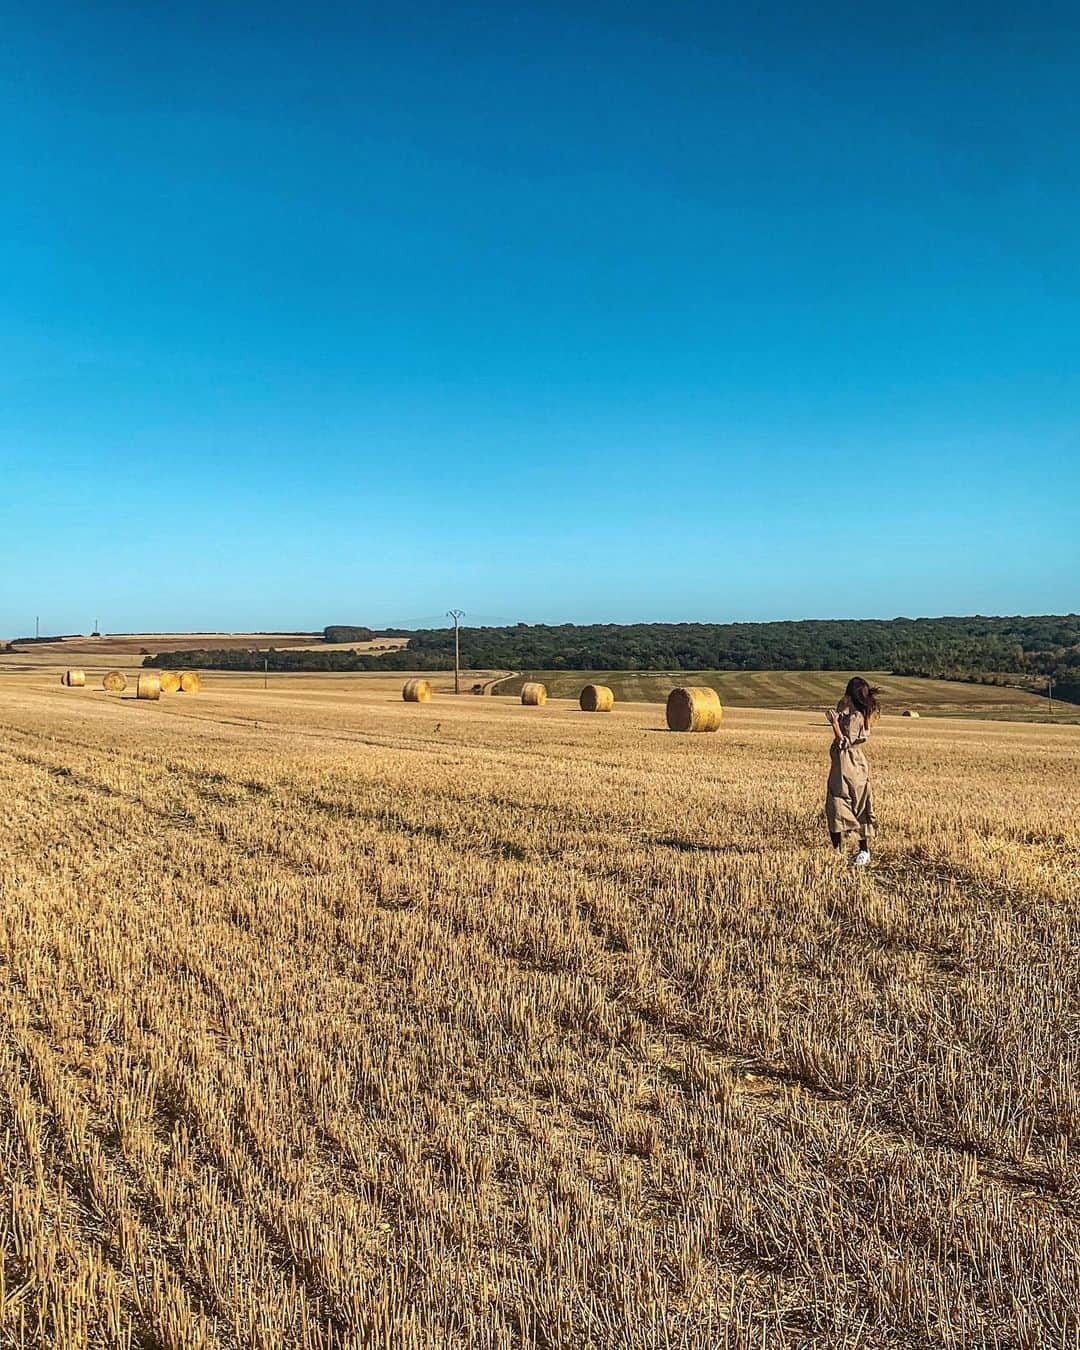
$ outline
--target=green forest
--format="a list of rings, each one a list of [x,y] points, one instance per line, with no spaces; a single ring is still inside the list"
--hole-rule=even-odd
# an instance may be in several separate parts
[[[1053,676],[1057,696],[1080,702],[1080,615],[993,617],[980,616],[881,620],[808,620],[766,623],[696,624],[521,625],[461,629],[462,665],[471,669],[548,670],[869,670],[975,681],[1015,677],[1017,682],[1042,684]],[[246,670],[260,669],[310,671],[445,670],[453,665],[453,632],[448,629],[411,632],[406,648],[389,652],[262,650],[207,650],[182,653],[164,652],[148,658],[144,664],[163,667],[179,664],[207,669]],[[326,642],[367,641],[391,631],[338,623],[323,630]]]
[[[366,626],[346,625],[328,625],[323,630],[323,640],[328,643],[337,644],[351,642],[370,642],[374,637],[374,631]]]

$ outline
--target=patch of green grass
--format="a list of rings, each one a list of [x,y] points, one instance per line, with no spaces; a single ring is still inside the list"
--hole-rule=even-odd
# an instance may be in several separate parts
[[[790,709],[815,709],[835,705],[853,672],[809,671],[528,671],[498,683],[492,693],[517,697],[525,680],[539,680],[547,685],[550,698],[576,699],[586,683],[601,683],[613,688],[617,702],[664,702],[672,688],[684,685],[709,685],[717,690],[723,703],[732,707],[770,707]],[[883,713],[896,714],[910,708],[925,716],[962,716],[1051,721],[1046,699],[1023,689],[893,675],[881,672],[860,672],[881,689]],[[1080,723],[1080,708],[1055,701],[1053,721]]]

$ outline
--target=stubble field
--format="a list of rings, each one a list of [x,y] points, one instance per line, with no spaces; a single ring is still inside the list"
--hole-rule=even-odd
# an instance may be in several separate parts
[[[657,706],[623,706],[608,716],[471,698],[402,705],[399,678],[208,678],[204,694],[153,704],[61,687],[37,674],[0,676],[0,1173],[0,1344],[13,1346],[340,1347],[1077,1346],[1080,1310],[1080,737],[1074,727],[884,718],[870,744],[882,830],[873,870],[853,874],[823,844],[821,817],[829,730],[811,713],[735,711],[717,736],[669,736]]]

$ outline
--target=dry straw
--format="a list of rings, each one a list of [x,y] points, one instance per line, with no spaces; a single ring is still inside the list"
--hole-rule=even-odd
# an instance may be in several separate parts
[[[604,712],[609,711],[613,708],[614,700],[613,692],[610,687],[588,684],[582,690],[579,697],[580,708],[587,712]]]
[[[85,674],[82,670],[68,669],[62,677],[61,683],[68,687],[81,687],[85,685]]]
[[[722,707],[717,692],[711,687],[699,686],[673,689],[667,699],[667,725],[670,730],[680,732],[711,732],[719,729],[722,719]]]
[[[109,693],[122,693],[127,687],[127,680],[125,675],[121,672],[113,670],[103,676],[102,685],[105,691]]]
[[[404,701],[423,703],[430,701],[433,691],[429,681],[421,678],[415,678],[407,681],[403,686],[402,697]]]
[[[161,679],[157,673],[145,673],[138,676],[136,691],[137,698],[141,700],[160,700],[162,689]]]
[[[164,694],[170,694],[179,690],[180,686],[180,677],[176,672],[162,670],[159,675],[160,691]]]
[[[543,706],[547,700],[547,690],[545,684],[530,681],[523,685],[521,693],[521,704],[528,706]]]
[[[833,1345],[988,1350],[1011,1305],[1017,1333],[997,1336],[998,1350],[1076,1345],[1080,1083],[1076,1055],[1080,743],[1074,727],[1011,723],[1007,735],[929,728],[928,755],[887,755],[889,798],[902,806],[934,795],[935,827],[929,847],[921,812],[896,810],[889,824],[896,859],[850,894],[813,843],[831,733],[802,716],[740,710],[723,742],[649,736],[661,709],[590,724],[569,716],[517,720],[506,701],[471,705],[466,753],[446,753],[429,712],[402,713],[388,696],[398,672],[364,699],[377,747],[354,736],[357,680],[317,705],[296,699],[278,735],[252,740],[253,722],[117,710],[99,735],[59,735],[88,706],[0,678],[0,721],[33,738],[30,754],[2,733],[4,810],[0,865],[0,1145],[3,1350],[175,1347],[389,1345],[405,1350],[472,1343],[479,1350],[526,1346],[791,1350],[825,1338],[750,1334],[797,1306],[808,1325],[834,1326]],[[759,1255],[769,1278],[728,1283],[714,1254],[725,1231]],[[949,953],[960,934],[980,958],[970,977],[927,959],[882,959],[882,944]],[[374,1231],[354,1194],[393,1198],[393,1229]],[[735,1098],[721,1044],[760,1064]],[[1007,896],[1010,909],[985,937],[987,897]],[[990,1181],[962,1160],[976,1137]],[[860,1331],[880,1317],[896,1336]],[[460,1084],[482,1105],[462,1110]],[[1058,847],[993,845],[1028,838]],[[368,1331],[394,1319],[395,1338]],[[887,980],[888,1017],[875,1015]]]
[[[181,692],[193,694],[199,692],[201,685],[200,677],[196,672],[186,671],[179,674],[179,688]]]

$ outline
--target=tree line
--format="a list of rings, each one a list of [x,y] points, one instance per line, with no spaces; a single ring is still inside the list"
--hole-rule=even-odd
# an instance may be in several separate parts
[[[1080,674],[1080,616],[1047,616],[1008,618],[973,616],[935,619],[822,620],[729,624],[538,625],[462,630],[461,639],[469,664],[477,668],[546,669],[796,670],[845,669],[892,670],[939,676],[965,675],[972,672],[1059,673],[1071,668]],[[452,652],[452,634],[445,629],[414,633],[408,648],[418,658],[434,657],[443,664]]]
[[[1080,615],[995,617],[979,616],[882,620],[805,620],[768,623],[539,625],[461,628],[462,664],[473,669],[556,670],[864,670],[957,679],[991,679],[1009,675],[1043,681],[1052,676],[1060,698],[1080,697]],[[411,632],[406,648],[389,652],[264,650],[209,650],[156,654],[144,664],[163,667],[180,664],[208,669],[257,670],[266,662],[271,670],[350,671],[445,670],[453,664],[453,632],[448,629]],[[326,643],[367,642],[393,631],[356,625],[329,625],[323,630]]]
[[[317,672],[332,671],[386,671],[424,669],[446,669],[445,662],[441,665],[433,662],[420,667],[405,647],[386,652],[360,652],[353,650],[306,650],[290,649],[229,648],[225,649],[190,649],[161,652],[144,657],[143,666],[167,669],[188,669],[238,671],[262,671],[265,667],[271,671]]]

